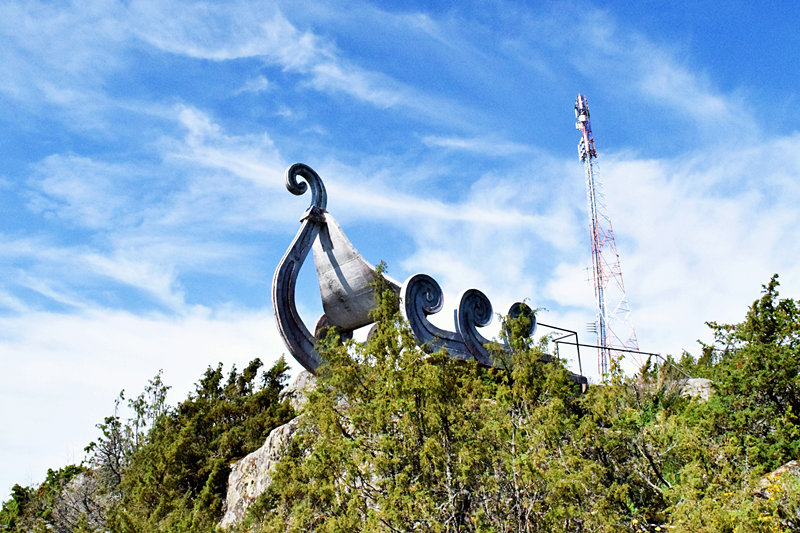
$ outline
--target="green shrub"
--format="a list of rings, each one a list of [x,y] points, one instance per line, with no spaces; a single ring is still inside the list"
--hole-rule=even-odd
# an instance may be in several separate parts
[[[376,331],[365,344],[341,343],[333,333],[318,347],[329,363],[319,371],[317,389],[310,394],[302,425],[288,454],[277,465],[271,485],[252,508],[242,530],[293,532],[464,531],[784,531],[797,526],[799,491],[790,479],[775,486],[766,498],[755,493],[761,475],[797,454],[800,438],[794,427],[798,357],[795,340],[800,327],[794,301],[777,299],[777,279],[773,279],[740,326],[712,326],[718,337],[698,361],[686,355],[677,365],[693,371],[702,368],[715,382],[715,393],[710,403],[683,397],[676,373],[645,368],[638,377],[594,386],[581,396],[561,363],[543,364],[541,348],[514,334],[526,327],[509,327],[513,349],[508,370],[487,369],[420,350],[398,311],[396,296],[389,290],[381,294]]]

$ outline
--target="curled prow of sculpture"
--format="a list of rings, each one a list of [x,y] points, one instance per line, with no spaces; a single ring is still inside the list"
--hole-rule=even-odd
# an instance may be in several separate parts
[[[321,229],[325,224],[325,211],[327,196],[323,182],[314,170],[306,165],[297,163],[289,167],[285,174],[287,190],[296,195],[302,195],[309,187],[304,183],[298,183],[297,176],[302,177],[312,189],[312,200],[311,205],[301,219],[301,227],[292,243],[280,262],[273,278],[272,291],[272,305],[279,331],[290,352],[305,369],[314,374],[323,359],[314,347],[315,340],[298,314],[295,302],[295,290],[298,273]]]
[[[301,228],[277,268],[273,279],[272,296],[274,313],[279,331],[291,354],[307,370],[313,374],[324,360],[315,347],[316,340],[330,328],[334,328],[343,339],[351,338],[353,330],[372,323],[371,312],[375,307],[375,284],[378,275],[374,267],[363,258],[347,238],[332,215],[326,211],[327,195],[323,182],[317,173],[305,164],[297,163],[287,169],[285,177],[287,189],[293,194],[302,195],[310,188],[312,195],[311,205],[301,219]],[[313,336],[300,317],[295,304],[295,290],[298,272],[312,248],[324,313],[317,322]],[[399,293],[400,285],[386,276],[389,287]],[[303,178],[304,182],[299,182],[298,177]]]
[[[295,163],[288,168],[285,173],[285,180],[287,189],[293,194],[299,196],[304,194],[310,186],[312,193],[312,199],[310,209],[314,209],[325,210],[327,205],[327,195],[326,190],[322,181],[318,174],[309,166],[301,163]],[[306,182],[297,182],[297,176],[301,176]]]

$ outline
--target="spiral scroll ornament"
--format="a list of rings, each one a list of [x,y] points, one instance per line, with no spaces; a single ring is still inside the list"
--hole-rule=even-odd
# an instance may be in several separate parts
[[[537,319],[535,311],[528,304],[521,302],[515,302],[510,308],[508,314],[509,318],[516,319],[523,315],[529,318],[530,322],[529,325],[529,329],[525,335],[527,337],[533,336],[537,326]],[[509,337],[511,332],[506,332]]]
[[[416,274],[407,279],[401,290],[401,309],[413,332],[416,342],[425,350],[432,353],[445,347],[449,356],[458,359],[470,359],[472,356],[465,343],[463,338],[459,333],[443,330],[434,325],[427,319],[428,315],[437,313],[442,310],[444,297],[440,286],[431,276],[424,274]]]
[[[285,173],[285,180],[287,189],[293,194],[299,196],[304,194],[310,186],[312,193],[312,200],[309,209],[314,209],[325,210],[327,205],[327,193],[324,184],[319,176],[312,168],[305,164],[301,163],[295,163],[288,168]],[[297,177],[301,176],[306,182],[298,182]]]
[[[451,358],[466,360],[474,360],[484,366],[496,366],[507,367],[507,358],[498,353],[505,362],[496,361],[486,346],[492,342],[480,334],[478,328],[489,326],[493,317],[493,308],[487,296],[478,289],[469,289],[462,294],[457,312],[455,314],[455,333],[435,327],[426,317],[442,311],[444,296],[441,287],[433,278],[425,274],[416,274],[404,282],[401,292],[401,309],[415,337],[416,342],[426,351],[434,352],[444,347]],[[535,326],[535,314],[525,303],[517,302],[511,308],[510,313],[514,318],[524,313],[531,316],[531,335]],[[509,356],[512,349],[507,345],[498,347]]]
[[[485,338],[477,331],[478,327],[488,326],[492,320],[492,306],[487,296],[482,292],[476,289],[470,289],[462,293],[457,315],[457,328],[463,339],[468,350],[475,360],[481,364],[488,366],[493,364],[492,359],[485,345],[492,342]]]

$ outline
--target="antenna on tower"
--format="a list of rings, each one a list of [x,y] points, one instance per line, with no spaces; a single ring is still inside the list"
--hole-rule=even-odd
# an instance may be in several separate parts
[[[588,103],[585,97],[579,93],[575,106],[576,127],[581,133],[581,139],[578,145],[580,160],[584,162],[590,223],[591,247],[596,309],[596,320],[593,328],[597,335],[598,357],[598,369],[602,378],[607,379],[610,365],[617,365],[626,352],[621,350],[639,350],[637,338],[632,322],[622,277],[622,273],[612,227],[596,162],[597,155],[591,129]]]

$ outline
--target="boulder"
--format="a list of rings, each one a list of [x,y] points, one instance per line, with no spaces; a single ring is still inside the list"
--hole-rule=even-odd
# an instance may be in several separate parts
[[[796,483],[800,482],[800,461],[793,460],[762,477],[759,482],[760,487],[754,491],[757,496],[768,499],[771,493],[785,489],[784,483]]]
[[[282,458],[299,426],[302,414],[287,423],[274,429],[269,433],[263,446],[232,465],[228,481],[227,494],[220,526],[224,528],[232,527],[242,521],[249,508],[271,483],[270,474],[277,462]],[[281,393],[281,400],[288,398],[295,410],[300,412],[306,402],[306,391],[313,389],[316,383],[314,376],[304,371]]]
[[[249,508],[271,483],[270,474],[276,464],[283,456],[294,434],[299,426],[301,415],[287,423],[272,430],[269,434],[264,445],[241,460],[233,464],[229,478],[223,517],[220,523],[221,527],[226,528],[234,526],[243,520]]]
[[[316,379],[314,375],[307,371],[303,371],[296,377],[294,381],[281,392],[280,399],[282,401],[288,398],[292,406],[296,412],[301,412],[307,400],[306,392],[314,389],[316,385]]]
[[[712,380],[701,378],[693,378],[689,379],[681,380],[681,395],[689,397],[697,397],[704,401],[708,401],[710,398],[712,390],[711,386]]]

